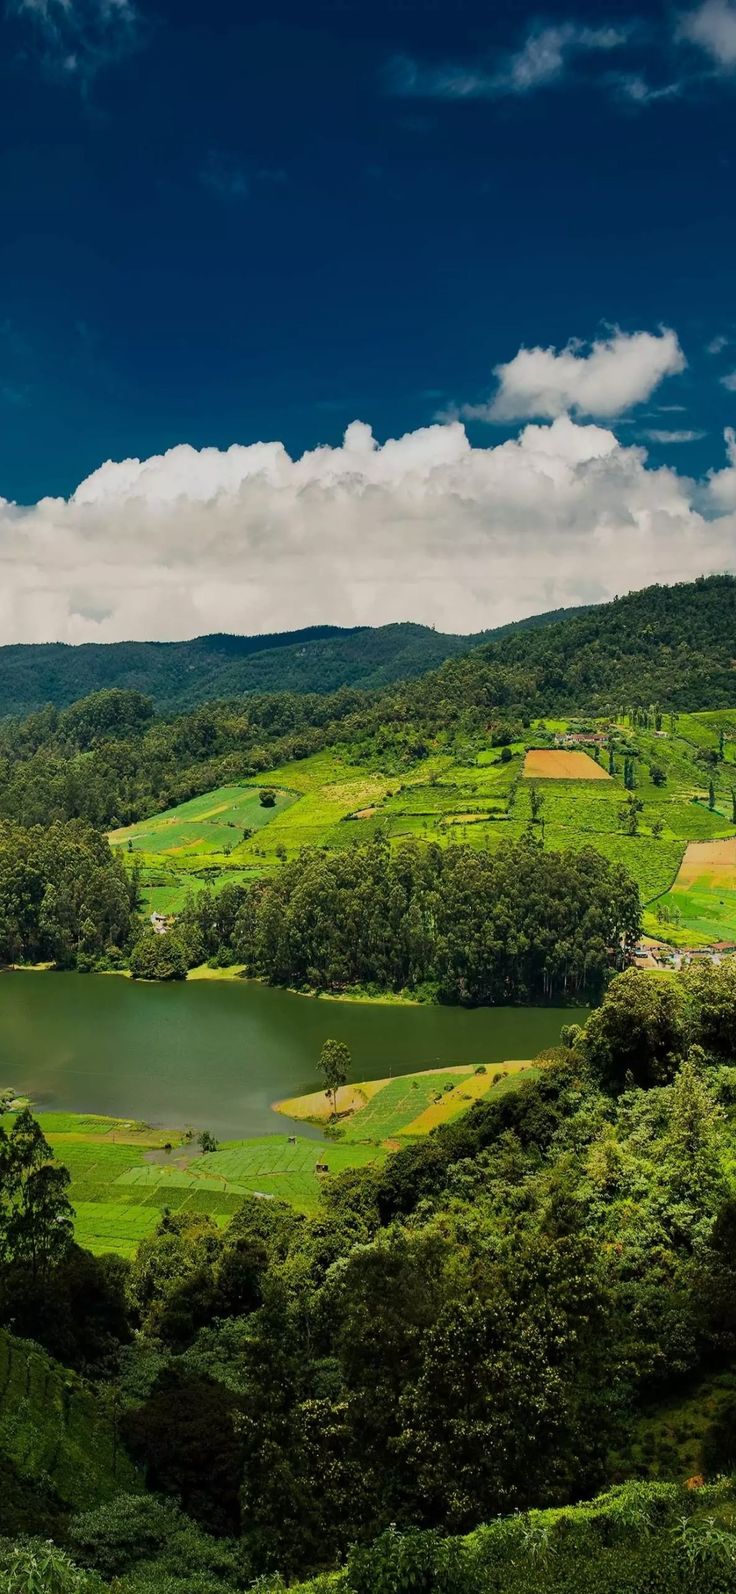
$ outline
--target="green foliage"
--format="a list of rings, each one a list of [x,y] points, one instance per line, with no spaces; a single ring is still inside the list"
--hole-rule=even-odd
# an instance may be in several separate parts
[[[640,926],[636,890],[623,871],[612,869],[591,849],[574,854],[546,853],[533,844],[521,843],[487,857],[468,847],[437,848],[406,845],[392,852],[380,841],[333,855],[315,851],[284,867],[276,880],[260,882],[245,894],[231,934],[236,959],[275,983],[300,984],[334,989],[368,982],[399,991],[429,981],[437,982],[442,1000],[470,1002],[524,1001],[601,989],[610,966],[609,947],[633,942]],[[197,902],[188,909],[188,920],[197,923]]]
[[[619,975],[609,986],[601,1006],[591,1016],[585,1028],[581,1043],[586,1057],[595,1074],[609,1086],[620,1089],[627,1083],[642,1085],[661,1084],[673,1078],[684,1050],[687,1036],[686,994],[678,981],[643,976],[637,969],[630,969]]]
[[[80,820],[29,829],[8,821],[0,821],[0,959],[5,962],[53,961],[65,967],[88,968],[128,947],[131,933],[131,888],[122,861],[113,857],[105,839]]]
[[[150,929],[145,931],[133,947],[130,956],[130,968],[133,978],[164,981],[185,979],[189,965],[187,954],[181,939],[176,933],[159,934]]]
[[[327,1038],[323,1044],[316,1066],[324,1081],[327,1095],[332,1098],[333,1117],[337,1115],[337,1091],[347,1082],[351,1065],[351,1055],[346,1043]]]
[[[64,1552],[49,1543],[29,1543],[4,1546],[0,1541],[0,1594],[102,1594],[103,1586],[98,1578],[79,1570]]]
[[[47,1531],[65,1510],[106,1499],[120,1487],[137,1487],[137,1475],[116,1435],[113,1417],[103,1402],[77,1375],[53,1361],[36,1345],[0,1331],[0,1475],[4,1484],[0,1498],[0,1532]]]
[[[12,1117],[9,1131],[0,1124],[0,1262],[17,1275],[27,1274],[32,1281],[44,1280],[55,1263],[67,1253],[72,1237],[72,1211],[66,1192],[70,1182],[68,1170],[51,1165],[53,1153],[30,1109],[24,1108]]]

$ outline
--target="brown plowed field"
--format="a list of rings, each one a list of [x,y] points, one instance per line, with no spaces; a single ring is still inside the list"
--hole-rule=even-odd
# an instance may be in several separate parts
[[[736,884],[736,836],[719,841],[701,842],[689,842],[675,884],[686,887],[698,882],[710,882],[730,891]]]
[[[523,773],[525,777],[537,779],[578,780],[610,780],[611,777],[606,769],[585,752],[551,749],[531,749],[526,754]]]

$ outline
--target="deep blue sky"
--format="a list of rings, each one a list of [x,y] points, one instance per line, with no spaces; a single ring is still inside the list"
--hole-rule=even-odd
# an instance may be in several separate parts
[[[140,0],[131,36],[100,23],[100,0],[73,0],[81,16],[75,70],[63,61],[68,42],[43,29],[17,0],[0,24],[0,495],[23,502],[67,492],[105,459],[155,453],[184,440],[200,446],[280,437],[291,452],[338,439],[346,423],[360,416],[383,438],[428,423],[441,406],[487,395],[493,366],[527,344],[555,344],[600,335],[604,323],[655,331],[661,322],[676,328],[690,366],[654,396],[684,410],[654,414],[654,400],[620,436],[655,426],[704,430],[704,441],[650,450],[688,473],[722,461],[721,429],[736,419],[736,398],[718,380],[736,367],[736,344],[707,355],[709,340],[736,335],[733,300],[736,229],[733,147],[736,88],[733,74],[707,75],[705,55],[674,43],[671,8],[551,3],[540,20],[593,28],[637,23],[626,46],[575,56],[556,82],[530,92],[459,99],[434,92],[397,95],[387,63],[408,56],[430,76],[450,64],[497,63],[520,46],[540,14],[519,4],[444,0],[258,0]],[[682,79],[680,91],[640,107],[610,84],[613,68],[658,86]],[[497,438],[499,430],[475,425],[474,439]]]

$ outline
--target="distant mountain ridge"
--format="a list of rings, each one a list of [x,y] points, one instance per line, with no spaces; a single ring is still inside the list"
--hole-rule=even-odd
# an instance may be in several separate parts
[[[449,659],[464,655],[483,643],[501,639],[521,630],[531,630],[587,612],[585,608],[574,608],[537,615],[473,635],[445,634],[409,621],[378,627],[313,626],[295,631],[251,636],[216,633],[181,642],[158,642],[10,644],[0,647],[0,715],[23,715],[51,704],[60,709],[100,689],[115,687],[136,690],[150,697],[159,713],[183,710],[204,702],[252,693],[291,691],[329,693],[343,686],[377,689],[424,675]]]

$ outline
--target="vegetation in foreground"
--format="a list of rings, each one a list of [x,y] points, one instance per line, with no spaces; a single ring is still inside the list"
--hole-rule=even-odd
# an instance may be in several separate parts
[[[665,977],[629,970],[615,978],[583,1029],[570,1024],[536,1076],[479,1100],[451,1121],[393,1153],[325,1179],[314,1215],[245,1196],[226,1226],[200,1211],[167,1212],[131,1258],[92,1256],[74,1244],[63,1140],[52,1160],[41,1130],[28,1112],[15,1113],[3,1131],[0,1179],[0,1323],[13,1335],[19,1383],[28,1339],[80,1379],[101,1424],[101,1499],[82,1511],[44,1474],[43,1491],[33,1490],[48,1452],[33,1405],[64,1382],[56,1369],[31,1381],[32,1401],[20,1418],[6,1406],[0,1426],[0,1526],[17,1545],[3,1550],[9,1568],[42,1553],[58,1561],[60,1587],[114,1587],[119,1594],[229,1594],[262,1579],[308,1580],[319,1591],[427,1590],[575,1594],[584,1586],[642,1594],[696,1587],[713,1594],[734,1588],[734,1494],[716,1479],[732,1472],[736,1359],[736,969],[726,964]],[[704,1397],[700,1431],[691,1422],[699,1388],[721,1377],[720,1398]],[[61,1476],[66,1442],[63,1397],[55,1406]],[[129,1472],[110,1490],[112,1444]],[[54,1551],[16,1542],[21,1532],[53,1539]],[[575,1504],[609,1490],[592,1507]]]

